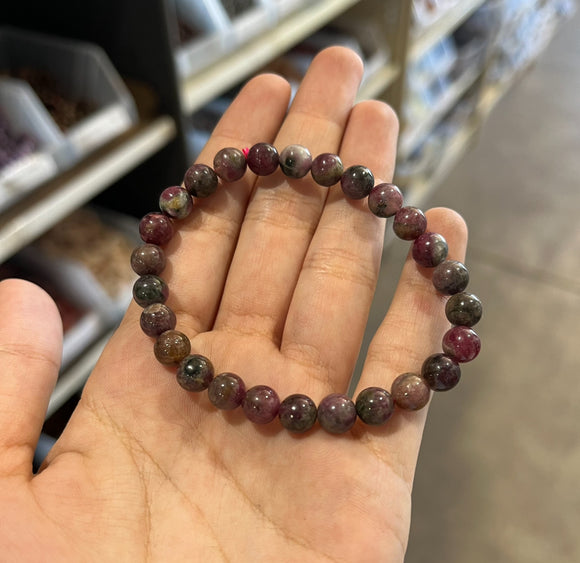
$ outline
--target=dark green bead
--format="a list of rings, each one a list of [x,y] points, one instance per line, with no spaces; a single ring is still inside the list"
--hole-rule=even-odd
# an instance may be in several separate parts
[[[384,389],[377,387],[370,387],[361,391],[358,396],[355,403],[356,410],[359,417],[363,422],[369,425],[382,425],[390,418],[394,410],[394,402],[390,393]]]
[[[210,360],[204,356],[197,354],[193,354],[184,358],[180,364],[176,376],[177,380],[181,387],[189,391],[199,392],[207,389],[214,376],[214,369]]]
[[[478,297],[470,293],[462,292],[451,296],[447,301],[445,311],[447,319],[454,325],[471,327],[478,323],[482,316],[482,304]]]
[[[169,292],[167,284],[158,276],[150,274],[142,276],[135,281],[133,288],[133,296],[136,303],[142,307],[146,307],[154,303],[163,303],[167,300]]]

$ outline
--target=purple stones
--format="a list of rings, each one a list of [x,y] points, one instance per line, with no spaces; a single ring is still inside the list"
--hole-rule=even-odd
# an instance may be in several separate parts
[[[478,355],[481,349],[481,342],[479,337],[473,329],[465,326],[455,326],[448,330],[445,334],[442,341],[443,352],[459,363],[463,363],[471,361]]]
[[[269,175],[273,173],[277,170],[279,163],[279,156],[277,150],[273,145],[266,143],[257,143],[250,148],[246,158],[247,164],[251,171],[258,175],[263,176]]]
[[[218,176],[212,168],[204,164],[193,164],[186,172],[184,176],[183,183],[190,195],[200,198],[208,197],[216,191],[218,186]]]
[[[159,200],[159,206],[162,212],[171,218],[180,219],[186,218],[191,212],[193,208],[193,202],[187,190],[178,186],[173,186],[165,189],[161,194]]]
[[[421,373],[422,377],[432,390],[437,391],[446,391],[451,389],[458,384],[461,376],[461,372],[459,364],[452,358],[444,354],[439,353],[429,356],[424,362],[422,366]]]
[[[142,218],[139,224],[139,232],[143,242],[161,246],[170,241],[174,233],[173,225],[169,217],[160,213],[149,213]]]
[[[191,349],[191,345],[187,336],[181,332],[176,330],[169,330],[159,335],[154,345],[154,353],[157,360],[163,364],[179,364],[184,358],[190,354]]]
[[[257,385],[247,390],[242,405],[243,410],[248,420],[257,424],[266,424],[272,421],[278,415],[280,404],[280,400],[276,392],[271,388],[265,385]]]
[[[188,391],[195,392],[199,392],[208,388],[214,376],[214,369],[210,360],[204,356],[199,354],[187,355],[180,363],[176,375],[177,381],[181,387]]]
[[[428,403],[430,395],[430,390],[428,385],[419,375],[412,373],[405,373],[398,376],[393,382],[391,388],[391,394],[396,405],[401,409],[414,411],[422,408]]]
[[[145,334],[152,337],[156,337],[169,330],[173,330],[176,325],[176,317],[173,311],[168,307],[162,303],[153,303],[145,308],[142,313],[140,319],[140,324],[141,328]]]
[[[318,419],[321,426],[328,432],[335,434],[347,432],[355,425],[357,413],[355,405],[349,397],[343,394],[338,393],[334,393],[323,398],[318,407]]]
[[[482,304],[478,297],[470,293],[462,292],[451,296],[446,303],[445,312],[447,318],[451,324],[471,327],[478,323],[482,316]]]
[[[159,277],[155,275],[144,275],[137,279],[133,286],[133,296],[136,303],[142,307],[146,307],[154,303],[163,303],[167,300],[169,292],[167,284]]]
[[[341,179],[344,169],[341,159],[338,155],[329,153],[322,153],[313,160],[311,167],[311,174],[316,183],[325,187],[329,187],[337,183]]]
[[[310,171],[312,163],[312,157],[310,151],[304,146],[295,144],[285,147],[280,154],[279,159],[280,168],[284,174],[289,177],[298,179],[303,177]]]
[[[373,187],[368,197],[368,205],[371,212],[377,216],[383,218],[387,218],[393,216],[401,209],[403,202],[403,195],[396,185],[389,183],[382,183]]]
[[[469,273],[465,265],[460,262],[452,260],[445,260],[434,269],[432,277],[432,283],[436,290],[445,295],[452,295],[464,291],[469,282]]]
[[[415,207],[403,207],[395,214],[393,226],[393,229],[397,237],[403,240],[414,240],[425,232],[427,225],[427,221],[426,217],[422,211]]]
[[[214,378],[208,386],[208,396],[211,403],[218,408],[224,410],[231,410],[235,409],[241,405],[244,399],[246,392],[244,381],[237,375],[232,373],[222,373]]]
[[[130,261],[134,272],[141,276],[143,275],[152,274],[158,275],[164,270],[166,263],[166,259],[164,251],[159,246],[151,244],[144,244],[134,249],[132,253]]]
[[[247,165],[245,156],[243,152],[236,148],[229,147],[221,150],[215,155],[213,165],[215,173],[223,180],[226,182],[233,182],[242,178],[246,170]]]
[[[370,387],[361,391],[357,397],[355,404],[357,414],[364,423],[375,426],[384,424],[391,416],[394,410],[394,402],[390,393],[384,389],[377,387]]]
[[[342,175],[340,180],[342,189],[344,194],[351,199],[363,199],[369,195],[374,185],[374,177],[371,171],[367,167],[359,165],[354,165],[346,169]]]
[[[317,418],[317,409],[313,400],[308,396],[301,394],[294,394],[284,399],[280,405],[278,415],[282,426],[291,432],[298,433],[302,433],[308,431],[314,424]]]
[[[448,246],[444,237],[438,233],[430,232],[425,232],[414,240],[412,247],[412,254],[413,258],[417,264],[423,267],[430,268],[434,267],[444,261],[448,253]]]

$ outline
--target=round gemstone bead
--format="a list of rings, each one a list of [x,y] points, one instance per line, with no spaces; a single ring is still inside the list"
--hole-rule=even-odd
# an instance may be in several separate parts
[[[447,318],[451,324],[471,327],[478,323],[482,316],[482,304],[478,297],[470,293],[462,292],[451,296],[447,301],[445,311]]]
[[[238,375],[231,373],[222,373],[214,378],[209,385],[208,390],[208,396],[211,403],[218,408],[224,410],[232,410],[240,406],[244,399],[246,392],[244,381]]]
[[[428,403],[430,395],[430,390],[428,385],[419,375],[412,373],[405,373],[398,376],[393,382],[391,388],[391,393],[394,401],[397,406],[405,410],[410,410],[414,411],[422,408]]]
[[[452,358],[444,354],[439,353],[429,356],[422,365],[421,374],[426,383],[435,391],[443,391],[450,390],[458,384],[461,376],[461,372],[459,364]]]
[[[243,177],[247,167],[246,159],[242,151],[236,148],[229,147],[221,150],[215,155],[213,165],[216,174],[223,180],[227,182],[233,182]]]
[[[369,425],[382,425],[390,418],[394,410],[394,402],[390,393],[384,389],[377,387],[370,387],[361,391],[357,397],[355,404],[357,414],[362,421]]]
[[[373,187],[368,197],[368,205],[371,212],[377,216],[383,218],[387,218],[393,216],[401,209],[403,202],[403,196],[400,190],[396,185],[389,183],[382,183]]]
[[[343,394],[337,393],[326,396],[320,403],[318,409],[318,419],[321,426],[327,431],[334,434],[343,433],[351,429],[355,425],[357,415],[355,405],[349,397]]]
[[[421,266],[428,268],[434,267],[444,261],[448,253],[448,245],[444,237],[438,233],[426,232],[415,239],[412,248],[412,255],[416,263]]]
[[[268,386],[264,385],[257,385],[247,390],[242,406],[244,412],[248,420],[257,424],[266,424],[272,421],[278,415],[280,404],[280,400],[276,392]]]
[[[167,284],[159,277],[155,275],[144,275],[137,279],[133,286],[133,296],[136,303],[142,307],[146,307],[154,303],[163,303],[168,299],[169,291]]]
[[[445,260],[434,269],[432,277],[432,283],[436,290],[445,295],[453,295],[465,290],[469,282],[469,273],[465,265],[458,261],[452,260]]]
[[[178,186],[173,186],[165,189],[161,194],[159,200],[159,206],[162,212],[170,217],[177,219],[184,219],[190,214],[193,208],[193,202],[187,190]]]
[[[134,249],[130,258],[132,270],[139,275],[155,274],[156,275],[160,274],[164,269],[166,264],[166,259],[164,251],[159,246],[151,244],[144,244]]]
[[[149,336],[156,337],[169,330],[173,330],[176,325],[176,317],[173,311],[168,307],[162,303],[153,303],[145,308],[142,313],[140,319],[140,326],[144,333]]]
[[[169,217],[160,213],[149,213],[142,218],[139,224],[139,232],[141,237],[144,242],[156,245],[163,245],[170,241],[174,233],[173,225]]]
[[[481,342],[479,337],[473,329],[465,326],[455,326],[448,330],[442,339],[442,346],[444,353],[451,357],[457,362],[462,363],[472,361],[479,353],[481,349]]]
[[[204,356],[199,354],[193,354],[185,357],[179,365],[176,376],[177,381],[181,387],[188,391],[197,392],[207,389],[214,377],[214,369],[210,360]]]
[[[360,165],[354,165],[346,169],[342,175],[340,180],[343,193],[348,197],[352,199],[363,199],[369,195],[374,185],[374,177],[371,171],[367,167]]]
[[[208,197],[216,191],[218,186],[218,176],[212,168],[204,164],[198,163],[189,167],[184,176],[183,183],[190,195],[200,198]]]
[[[310,151],[304,146],[295,144],[285,147],[280,154],[279,159],[280,168],[285,175],[289,177],[298,179],[303,177],[310,171],[312,163],[312,157]]]
[[[277,170],[279,163],[279,156],[277,150],[273,145],[266,143],[257,143],[250,148],[246,159],[247,160],[247,164],[251,171],[258,175],[263,176],[269,175]]]
[[[179,331],[173,330],[169,330],[159,335],[154,346],[154,354],[158,361],[163,364],[179,364],[184,358],[190,354],[191,349],[191,345],[187,336]]]
[[[338,155],[329,153],[324,153],[317,156],[313,161],[311,167],[311,174],[316,183],[325,187],[329,187],[337,183],[341,179],[344,169],[341,159]]]
[[[425,232],[427,225],[427,221],[426,217],[422,211],[415,207],[402,207],[395,215],[393,225],[393,229],[397,237],[403,240],[414,240]]]
[[[283,427],[292,432],[299,433],[308,431],[314,424],[317,418],[317,409],[313,400],[307,396],[302,394],[294,394],[284,399],[280,405],[278,416]]]

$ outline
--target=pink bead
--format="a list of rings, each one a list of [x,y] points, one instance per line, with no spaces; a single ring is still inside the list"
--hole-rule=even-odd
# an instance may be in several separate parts
[[[465,326],[456,326],[448,330],[444,336],[442,342],[442,346],[445,353],[456,361],[462,363],[468,362],[474,359],[479,353],[481,349],[481,342],[479,337],[473,329]]]

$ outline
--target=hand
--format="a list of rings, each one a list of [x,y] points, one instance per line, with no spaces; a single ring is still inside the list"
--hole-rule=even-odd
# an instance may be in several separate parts
[[[42,291],[26,282],[12,280],[0,283],[0,496],[0,543],[5,561],[309,561],[402,561],[409,531],[412,482],[426,411],[396,412],[383,429],[357,425],[347,435],[333,436],[318,428],[299,438],[282,429],[277,421],[262,427],[245,420],[241,409],[229,412],[215,410],[204,393],[187,393],[176,383],[174,373],[154,360],[152,341],[139,330],[140,308],[132,304],[86,385],[81,400],[68,425],[37,475],[31,473],[31,460],[57,374],[61,345],[60,320],[54,305]],[[166,248],[170,263],[163,275],[171,290],[168,305],[177,313],[178,329],[190,336],[193,351],[209,356],[218,372],[234,371],[250,386],[264,382],[277,390],[281,398],[299,391],[318,401],[328,393],[345,392],[355,364],[379,272],[385,223],[370,213],[364,201],[348,201],[337,186],[323,189],[307,178],[288,182],[280,173],[257,180],[249,171],[241,181],[220,187],[211,197],[201,200]],[[210,164],[216,151],[227,146],[245,147],[259,141],[271,141],[280,149],[291,143],[304,144],[314,154],[338,151],[345,165],[365,164],[381,182],[392,179],[398,124],[390,107],[374,100],[353,105],[362,72],[361,60],[343,48],[330,48],[315,58],[288,113],[289,85],[280,77],[266,74],[250,80],[225,114],[198,160]],[[428,276],[407,259],[393,304],[372,342],[358,388],[377,385],[387,388],[398,374],[419,369],[424,358],[440,349],[440,339],[447,326],[442,299],[435,294]],[[466,242],[465,225],[455,213],[440,209],[428,212],[429,229],[442,233],[448,240],[451,258],[462,260]]]

